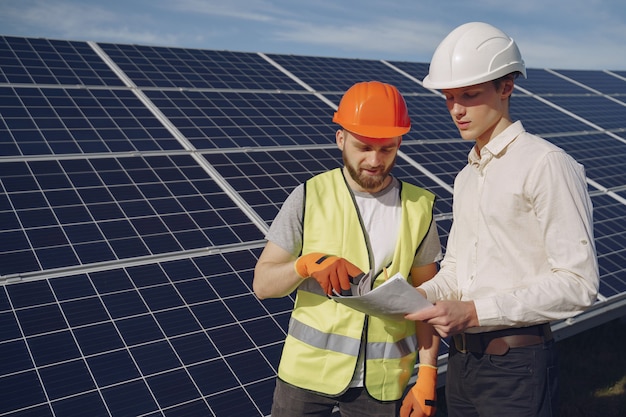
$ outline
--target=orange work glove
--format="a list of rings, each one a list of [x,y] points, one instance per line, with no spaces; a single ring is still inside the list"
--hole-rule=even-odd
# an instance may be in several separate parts
[[[333,290],[338,294],[346,295],[350,293],[350,288],[351,279],[363,274],[360,269],[345,259],[340,257],[326,254],[313,252],[302,256],[297,259],[295,263],[295,269],[299,276],[303,278],[312,277],[319,283],[324,292],[328,295],[332,295]]]
[[[406,395],[403,401],[400,411],[400,417],[426,417],[434,416],[436,411],[436,392],[437,368],[433,366],[424,364],[419,365],[417,380],[414,386]]]

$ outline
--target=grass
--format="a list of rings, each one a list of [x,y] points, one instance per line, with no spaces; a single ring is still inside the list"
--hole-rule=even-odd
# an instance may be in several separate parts
[[[560,389],[561,417],[626,417],[626,320],[617,319],[558,342],[557,347],[559,354]],[[436,417],[447,417],[443,388],[438,391],[438,408]]]
[[[569,417],[621,417],[626,416],[626,320],[614,320],[605,324],[558,342],[560,361],[561,407],[561,415]]]

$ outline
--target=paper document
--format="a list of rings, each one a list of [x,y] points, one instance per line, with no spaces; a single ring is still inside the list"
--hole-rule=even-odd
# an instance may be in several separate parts
[[[397,273],[388,279],[382,284],[376,288],[360,296],[362,286],[353,286],[353,295],[345,296],[336,295],[332,297],[335,301],[360,311],[367,314],[389,318],[396,320],[403,320],[405,314],[417,311],[433,305],[418,292],[415,288],[411,286],[401,274]]]

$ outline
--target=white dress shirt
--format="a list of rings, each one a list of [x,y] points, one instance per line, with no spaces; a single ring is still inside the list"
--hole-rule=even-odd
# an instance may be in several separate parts
[[[467,332],[489,331],[504,327],[521,327],[569,317],[581,312],[596,301],[599,279],[592,225],[592,205],[587,189],[584,168],[561,149],[541,138],[527,133],[519,120],[487,143],[478,154],[474,146],[468,157],[468,164],[457,176],[454,183],[453,222],[440,272],[435,277],[421,286],[426,291],[429,300],[474,300],[480,326]]]

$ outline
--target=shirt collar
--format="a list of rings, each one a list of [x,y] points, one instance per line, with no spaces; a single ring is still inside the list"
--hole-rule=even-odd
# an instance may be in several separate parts
[[[489,153],[492,156],[499,156],[520,134],[524,132],[524,128],[521,121],[516,121],[491,140],[482,148],[481,153],[482,157]],[[481,157],[476,150],[476,146],[473,146],[468,156],[468,164],[480,164]]]

